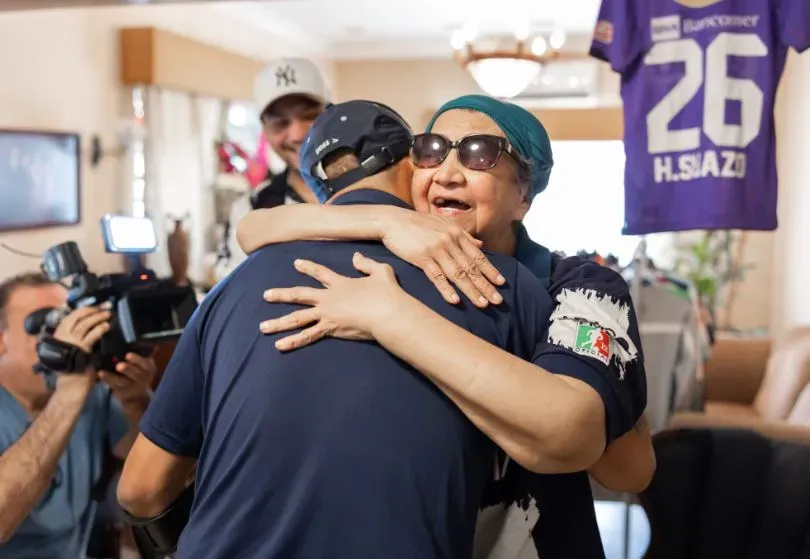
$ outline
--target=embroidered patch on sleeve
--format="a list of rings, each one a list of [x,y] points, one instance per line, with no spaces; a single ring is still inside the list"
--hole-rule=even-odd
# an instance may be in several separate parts
[[[602,328],[593,325],[581,323],[577,325],[576,338],[574,346],[574,350],[579,353],[593,357],[608,365],[611,357],[610,346],[610,339],[607,332]]]
[[[593,358],[608,366],[615,365],[617,369],[620,379],[624,378],[627,364],[635,360],[639,354],[628,332],[629,324],[629,306],[608,295],[585,289],[563,289],[557,297],[557,305],[551,316],[548,334],[549,343],[568,349],[578,354]]]

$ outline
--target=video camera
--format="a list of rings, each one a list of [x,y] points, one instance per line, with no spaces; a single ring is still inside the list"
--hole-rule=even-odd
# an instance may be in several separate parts
[[[196,294],[190,286],[177,286],[168,281],[159,281],[154,272],[143,266],[138,258],[134,271],[128,273],[108,274],[99,276],[90,272],[76,243],[70,241],[51,247],[45,253],[40,267],[49,280],[59,282],[71,278],[67,309],[44,308],[31,313],[24,322],[27,333],[41,337],[37,345],[38,363],[35,367],[35,372],[46,374],[54,372],[82,372],[89,366],[114,373],[116,364],[129,352],[147,355],[151,344],[161,341],[178,339],[197,306]],[[153,252],[158,247],[154,225],[150,219],[117,215],[106,215],[101,220],[102,232],[107,252],[131,255],[136,257]],[[111,310],[110,328],[89,354],[76,347],[53,338],[53,333],[63,317],[79,307],[104,305]]]

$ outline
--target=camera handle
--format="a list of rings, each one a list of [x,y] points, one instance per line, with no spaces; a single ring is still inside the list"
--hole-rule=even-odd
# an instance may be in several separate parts
[[[36,347],[37,355],[39,359],[40,368],[50,371],[56,371],[62,373],[75,373],[84,372],[91,363],[91,355],[80,348],[46,335],[41,338]]]

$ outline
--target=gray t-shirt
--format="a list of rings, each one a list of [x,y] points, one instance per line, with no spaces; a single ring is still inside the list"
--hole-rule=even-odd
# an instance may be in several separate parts
[[[128,432],[128,426],[123,411],[106,386],[99,384],[91,392],[48,489],[42,499],[6,544],[0,546],[0,559],[63,559],[84,558],[89,535],[97,505],[91,498],[91,490],[101,476],[104,453],[104,438],[108,437],[111,449]],[[31,423],[29,415],[9,392],[0,386],[0,452],[4,452],[20,438]]]

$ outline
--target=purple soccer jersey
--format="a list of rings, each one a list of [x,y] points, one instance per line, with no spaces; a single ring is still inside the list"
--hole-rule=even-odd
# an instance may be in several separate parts
[[[624,109],[626,166],[625,173],[625,235],[698,229],[729,229],[772,230],[776,228],[777,179],[774,118],[775,95],[789,46],[801,52],[810,46],[810,0],[602,0],[590,55],[608,62],[622,77],[621,93]]]

